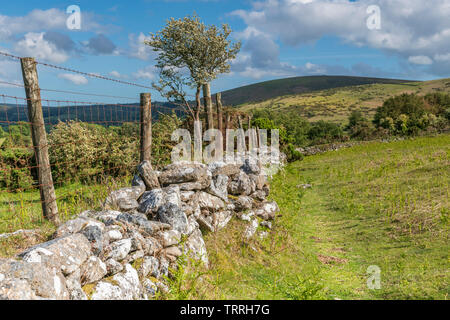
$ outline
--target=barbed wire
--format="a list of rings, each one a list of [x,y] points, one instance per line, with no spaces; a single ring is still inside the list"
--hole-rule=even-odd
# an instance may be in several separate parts
[[[82,75],[93,78],[96,78],[123,84],[134,86],[147,89],[153,90],[153,88],[151,87],[139,84],[121,80],[116,79],[104,76],[98,74],[85,72],[65,67],[58,66],[51,64],[38,61],[36,61],[36,65],[37,64],[47,67]],[[0,52],[0,55],[16,59],[22,59],[22,57],[21,57],[4,52]]]

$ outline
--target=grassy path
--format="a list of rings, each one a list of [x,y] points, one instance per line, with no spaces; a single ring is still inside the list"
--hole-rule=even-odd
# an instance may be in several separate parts
[[[271,196],[281,207],[281,216],[277,218],[274,228],[265,240],[255,239],[247,243],[239,236],[243,226],[241,221],[234,221],[228,229],[207,237],[207,245],[212,267],[208,277],[208,284],[197,290],[193,297],[213,298],[276,299],[447,299],[450,291],[449,227],[450,135],[388,143],[372,143],[334,152],[308,157],[303,161],[291,164],[273,178]],[[380,289],[369,289],[367,285],[367,268],[373,264],[380,269]],[[302,189],[304,183],[312,183],[312,188]]]

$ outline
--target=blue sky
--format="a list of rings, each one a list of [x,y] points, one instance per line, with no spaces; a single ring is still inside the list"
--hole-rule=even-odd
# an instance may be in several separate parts
[[[420,0],[363,0],[357,1],[335,0],[262,0],[258,1],[208,0],[185,1],[181,0],[93,1],[44,1],[16,0],[11,2],[3,3],[0,9],[0,50],[21,56],[34,56],[40,61],[150,86],[157,78],[154,66],[154,53],[141,43],[149,32],[159,31],[169,17],[179,18],[196,12],[206,24],[228,23],[233,30],[232,39],[242,41],[242,49],[236,60],[232,62],[231,73],[220,77],[211,84],[213,93],[265,80],[295,76],[324,74],[368,76],[425,80],[450,77],[450,0],[435,0],[430,3]],[[142,89],[113,83],[39,66],[40,84],[42,88],[77,91],[137,98]],[[21,83],[20,67],[9,59],[0,57],[0,81]],[[78,5],[81,10],[81,30],[68,30],[65,23],[68,16],[65,9],[71,5]],[[371,5],[376,5],[380,10],[380,28],[374,30],[367,27],[367,21],[372,15],[365,10]],[[23,96],[23,89],[0,83],[0,93]],[[81,99],[61,94],[44,92],[44,98]],[[93,102],[127,102],[131,99],[94,98]],[[158,94],[153,91],[154,100],[161,100]]]

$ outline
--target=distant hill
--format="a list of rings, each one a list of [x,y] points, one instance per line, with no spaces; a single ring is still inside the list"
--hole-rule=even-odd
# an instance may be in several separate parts
[[[286,95],[268,99],[258,102],[243,104],[237,107],[244,112],[259,109],[268,109],[277,112],[282,112],[293,111],[312,121],[324,120],[340,123],[346,122],[348,117],[352,111],[360,111],[366,116],[370,118],[373,116],[377,108],[382,105],[384,101],[391,97],[405,93],[415,93],[421,95],[434,92],[439,92],[450,93],[450,79],[441,79],[431,81],[394,83],[379,83],[341,87],[339,87],[311,92]]]
[[[56,107],[47,107],[43,106],[43,115],[46,124],[56,124],[60,121],[76,120],[104,125],[119,125],[124,122],[140,122],[140,109],[138,104],[106,105],[83,105]],[[20,121],[28,122],[27,106],[24,105],[0,104],[0,126],[7,127],[9,122],[13,124]],[[152,102],[152,120],[155,121],[159,118],[159,113],[170,113],[172,109],[177,106],[169,103],[157,102]],[[183,112],[176,110],[177,115],[182,116]]]
[[[411,81],[405,80],[346,76],[305,76],[303,77],[296,77],[267,81],[241,87],[222,92],[222,99],[224,104],[234,106],[240,105],[246,103],[258,102],[281,96],[311,92],[335,88],[379,83],[384,84],[393,84],[406,83]]]

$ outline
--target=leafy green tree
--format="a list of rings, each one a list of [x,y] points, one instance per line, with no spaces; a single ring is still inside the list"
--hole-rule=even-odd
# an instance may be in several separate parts
[[[233,44],[228,38],[232,31],[226,23],[220,28],[214,25],[208,26],[201,22],[198,16],[187,16],[182,19],[172,19],[168,20],[165,27],[156,33],[151,33],[150,38],[144,42],[159,54],[156,59],[160,77],[159,83],[153,85],[167,99],[181,103],[191,114],[198,121],[201,106],[200,93],[202,86],[206,86],[220,74],[230,72],[230,61],[235,58],[240,49],[240,42]],[[192,111],[188,102],[185,86],[196,89],[196,112]],[[211,108],[207,111],[212,113]]]

